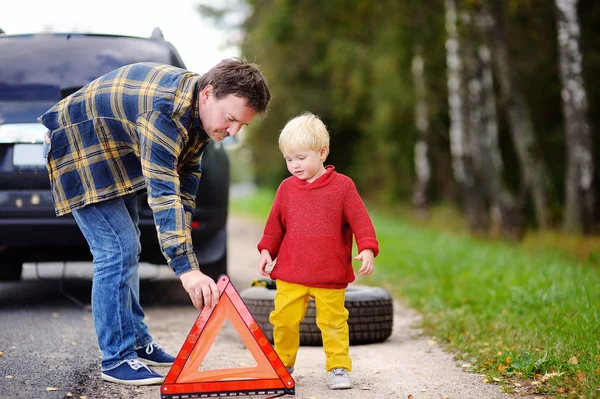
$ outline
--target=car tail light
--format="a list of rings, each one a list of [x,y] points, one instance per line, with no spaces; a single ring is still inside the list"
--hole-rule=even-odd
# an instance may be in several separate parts
[[[192,223],[192,229],[198,229],[200,226],[200,222],[196,220],[193,220]]]

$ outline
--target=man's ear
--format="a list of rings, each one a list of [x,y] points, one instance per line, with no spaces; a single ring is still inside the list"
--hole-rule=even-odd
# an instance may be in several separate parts
[[[207,85],[201,90],[200,95],[203,100],[205,100],[213,94],[213,89],[212,85]]]

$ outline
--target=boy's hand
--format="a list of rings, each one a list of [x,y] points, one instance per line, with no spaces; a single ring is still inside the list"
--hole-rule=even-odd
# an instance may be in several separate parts
[[[373,272],[374,268],[374,252],[369,249],[365,249],[357,255],[354,259],[357,260],[362,260],[362,265],[360,269],[359,268],[359,273],[363,275],[369,275]]]
[[[264,276],[270,276],[270,273],[272,269],[272,259],[270,254],[268,250],[264,249],[261,252],[259,264],[259,273]],[[267,270],[267,265],[269,268],[269,270]]]

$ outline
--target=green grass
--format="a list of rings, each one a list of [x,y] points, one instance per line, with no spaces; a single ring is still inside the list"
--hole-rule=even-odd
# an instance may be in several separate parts
[[[527,388],[527,392],[567,398],[600,396],[600,311],[600,272],[595,264],[579,261],[559,251],[523,250],[522,245],[472,238],[464,234],[454,234],[429,227],[424,227],[388,212],[379,212],[369,207],[380,243],[380,255],[376,258],[376,273],[361,282],[383,286],[423,314],[423,326],[426,333],[434,336],[466,363],[472,364],[471,370],[486,374],[489,381],[500,384],[509,392]],[[265,222],[274,193],[260,190],[253,197],[232,201],[231,212],[252,215],[258,222]]]

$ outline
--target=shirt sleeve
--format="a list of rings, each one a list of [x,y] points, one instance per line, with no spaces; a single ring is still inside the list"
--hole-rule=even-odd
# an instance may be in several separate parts
[[[191,207],[191,193],[197,186],[199,177],[192,170],[178,171],[178,158],[181,153],[184,139],[181,130],[171,118],[159,112],[149,112],[139,116],[137,120],[137,129],[140,142],[140,156],[142,171],[146,182],[149,205],[153,212],[160,248],[169,265],[174,271],[176,275],[192,270],[199,270],[198,262],[193,249],[190,226],[191,220],[191,211],[186,213],[186,207]],[[195,209],[195,191],[193,191],[194,203]]]
[[[365,205],[360,196],[353,182],[349,182],[350,186],[348,189],[345,199],[343,209],[345,219],[349,224],[357,244],[357,248],[359,253],[366,249],[370,249],[374,252],[374,256],[378,256],[379,248],[374,227]]]
[[[277,192],[269,215],[265,227],[263,236],[257,246],[258,251],[260,252],[264,249],[268,250],[273,260],[277,257],[285,231],[285,225],[281,205],[281,186]]]
[[[189,225],[191,228],[191,221],[195,213],[196,205],[196,198],[201,176],[201,162],[204,151],[208,142],[208,139],[198,152],[187,159],[185,161],[180,167],[178,172],[180,181],[181,199],[185,210],[188,215],[189,221]]]

